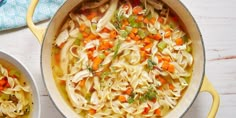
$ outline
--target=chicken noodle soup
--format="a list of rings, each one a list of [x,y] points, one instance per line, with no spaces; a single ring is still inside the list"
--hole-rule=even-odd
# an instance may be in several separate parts
[[[86,2],[70,13],[64,24],[56,37],[52,53],[52,67],[55,80],[62,95],[65,99],[80,116],[85,117],[133,117],[137,118],[142,117],[159,117],[163,116],[176,106],[184,91],[187,87],[191,76],[191,69],[193,62],[193,58],[191,52],[191,40],[181,25],[180,21],[176,15],[165,5],[161,1],[155,0],[101,0],[95,1],[91,0]]]
[[[0,118],[7,118],[11,117],[20,118],[29,118],[32,110],[32,104],[33,104],[32,100],[32,96],[30,87],[26,81],[25,82],[24,76],[20,71],[11,64],[6,61],[2,60],[0,60]]]

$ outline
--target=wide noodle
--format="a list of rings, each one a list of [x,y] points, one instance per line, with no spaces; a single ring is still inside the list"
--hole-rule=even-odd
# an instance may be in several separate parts
[[[96,118],[103,117],[129,117],[127,118],[159,117],[163,116],[176,106],[184,91],[187,87],[191,76],[191,69],[193,62],[193,58],[191,52],[191,40],[181,26],[180,19],[165,5],[161,1],[155,0],[119,0],[100,0],[96,2],[91,0],[83,3],[81,7],[70,13],[55,40],[55,45],[53,46],[52,65],[54,76],[59,88],[72,107],[80,116]]]

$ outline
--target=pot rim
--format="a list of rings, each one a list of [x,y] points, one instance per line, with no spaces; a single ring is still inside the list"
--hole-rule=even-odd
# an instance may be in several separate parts
[[[203,39],[202,34],[200,30],[199,26],[196,21],[195,19],[189,10],[186,6],[181,0],[177,0],[177,2],[179,2],[184,9],[188,15],[190,15],[193,21],[194,25],[196,25],[197,31],[199,32],[200,36],[201,43],[202,47],[203,57],[203,65],[201,78],[199,76],[199,79],[201,79],[200,83],[200,84],[196,93],[194,96],[193,100],[191,102],[187,108],[186,106],[186,109],[181,113],[180,117],[183,117],[189,110],[193,104],[197,97],[200,91],[201,87],[202,86],[205,74],[206,58],[205,48]],[[46,46],[45,41],[46,40],[45,38],[46,32],[48,32],[49,27],[52,22],[52,19],[54,19],[57,13],[58,14],[59,12],[65,4],[69,4],[66,2],[70,2],[70,0],[68,0],[64,2],[55,13],[49,22],[49,24],[47,26],[45,33],[43,37],[41,49],[40,56],[40,62],[41,74],[43,78],[43,82],[46,87],[47,90],[49,94],[49,97],[53,104],[60,113],[60,114],[64,116],[62,117],[66,117],[66,115],[60,110],[59,106],[57,106],[50,93],[46,84],[46,83],[43,71],[43,61],[42,63],[43,57],[42,58],[43,54],[43,48],[45,44]],[[182,99],[181,97],[180,101]],[[166,4],[165,1],[164,3]],[[164,0],[160,0],[162,1]]]

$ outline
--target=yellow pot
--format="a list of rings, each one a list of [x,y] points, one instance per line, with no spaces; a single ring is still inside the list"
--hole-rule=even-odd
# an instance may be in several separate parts
[[[193,42],[193,53],[194,61],[192,78],[188,88],[176,107],[164,117],[170,118],[174,118],[183,116],[190,107],[198,95],[199,91],[204,92],[204,91],[208,92],[212,95],[213,99],[213,103],[210,111],[208,115],[209,118],[214,118],[217,112],[219,105],[220,99],[218,94],[211,84],[205,76],[205,53],[202,36],[196,23],[194,19],[190,13],[184,5],[178,0],[163,0],[163,2],[167,4],[179,17],[183,22],[186,27],[186,29],[190,36]],[[41,67],[44,80],[46,86],[51,98],[60,112],[66,117],[71,118],[78,117],[78,113],[77,115],[72,108],[68,105],[59,92],[55,82],[53,78],[51,66],[51,59],[52,45],[55,38],[65,18],[67,18],[70,11],[71,11],[80,4],[84,0],[69,0],[65,2],[62,6],[56,13],[49,24],[47,29],[43,28],[39,28],[35,26],[32,20],[33,13],[38,2],[38,0],[33,0],[30,5],[27,15],[27,23],[29,27],[34,34],[38,39],[41,44],[42,42],[41,59]]]

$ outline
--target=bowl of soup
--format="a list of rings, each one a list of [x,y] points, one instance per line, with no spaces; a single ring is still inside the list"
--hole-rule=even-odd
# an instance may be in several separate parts
[[[212,109],[209,113],[209,117],[214,117],[217,111],[219,103],[219,96],[205,76],[205,55],[203,41],[198,27],[195,21],[187,9],[180,1],[172,0],[103,0],[97,1],[69,0],[64,3],[51,20],[46,30],[37,28],[32,22],[33,10],[37,1],[33,1],[29,8],[27,22],[29,27],[42,44],[41,57],[41,66],[45,84],[54,103],[61,113],[66,117],[133,117],[137,118],[142,117],[181,117],[189,108],[200,91],[208,91],[213,95],[214,99]]]
[[[0,52],[0,117],[10,117],[31,118],[40,118],[40,104],[39,95],[38,91],[37,86],[34,81],[33,77],[25,67],[17,60],[13,57],[1,51]]]

